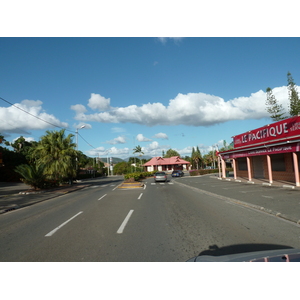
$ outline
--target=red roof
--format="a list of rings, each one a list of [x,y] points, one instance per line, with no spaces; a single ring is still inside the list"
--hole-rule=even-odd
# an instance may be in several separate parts
[[[191,163],[182,159],[178,156],[175,156],[170,158],[155,157],[153,158],[142,166],[146,166],[161,165],[170,165],[185,164],[189,164]]]

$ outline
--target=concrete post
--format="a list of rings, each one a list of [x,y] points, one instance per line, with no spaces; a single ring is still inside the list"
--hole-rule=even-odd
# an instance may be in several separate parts
[[[269,183],[273,184],[271,183],[273,183],[272,172],[272,168],[270,155],[267,155],[267,161],[268,171]]]

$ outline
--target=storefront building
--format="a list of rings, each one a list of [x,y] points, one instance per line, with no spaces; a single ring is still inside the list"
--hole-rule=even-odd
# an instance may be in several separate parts
[[[169,171],[180,170],[184,171],[185,170],[189,170],[190,162],[186,161],[182,159],[178,156],[176,156],[169,158],[155,157],[143,165],[146,171],[150,172],[153,171]]]
[[[300,136],[300,116],[296,116],[261,127],[233,137],[234,148],[230,150],[218,153],[222,172],[222,177],[225,178],[225,161],[229,159],[232,161],[232,165],[234,172],[234,178],[241,177],[246,177],[250,182],[254,178],[263,179],[267,179],[271,185],[273,180],[280,181],[285,181],[293,183],[297,186],[300,186],[299,175]]]

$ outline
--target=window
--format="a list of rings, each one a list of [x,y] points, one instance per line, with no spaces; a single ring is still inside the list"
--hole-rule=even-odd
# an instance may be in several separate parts
[[[247,169],[247,162],[246,157],[242,157],[244,158],[237,158],[237,160],[238,170],[242,171],[246,171]]]
[[[284,154],[276,154],[269,156],[271,157],[272,171],[286,171],[285,165]]]

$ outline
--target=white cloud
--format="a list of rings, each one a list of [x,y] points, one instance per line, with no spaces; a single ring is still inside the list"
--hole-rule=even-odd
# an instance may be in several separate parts
[[[189,146],[187,147],[186,147],[182,149],[178,149],[176,150],[180,155],[181,156],[191,156],[192,150],[193,147]]]
[[[125,144],[126,142],[126,141],[125,137],[121,136],[120,136],[116,138],[114,138],[113,140],[106,142],[109,144],[113,144],[111,145],[118,144]]]
[[[170,100],[167,106],[160,103],[148,103],[140,106],[132,105],[125,107],[110,107],[109,111],[92,114],[88,114],[82,113],[82,109],[76,116],[76,119],[82,121],[91,121],[107,123],[134,123],[149,126],[166,125],[208,126],[222,123],[233,120],[257,119],[268,118],[269,114],[267,113],[265,104],[266,98],[266,93],[261,90],[246,97],[239,97],[226,101],[220,97],[203,93],[198,93],[178,94],[175,98]],[[287,109],[288,105],[288,95],[287,86],[273,88],[273,93],[279,102]]]
[[[101,147],[99,147],[94,149],[86,151],[86,155],[91,156],[101,157],[102,155],[102,161],[106,161],[107,157],[122,157],[124,158],[130,154],[130,149],[126,147],[121,149],[115,147],[107,148]]]
[[[167,134],[163,133],[158,133],[154,135],[154,138],[163,139],[169,140],[168,139],[168,138]]]
[[[110,98],[107,99],[102,96],[99,94],[97,94],[91,93],[91,97],[88,101],[88,105],[91,109],[95,110],[104,111],[110,109]]]
[[[77,105],[72,105],[71,108],[73,110],[78,114],[84,113],[88,111],[87,110],[85,106],[81,104],[75,104]]]
[[[39,100],[24,100],[19,103],[13,104],[16,106],[4,107],[0,107],[0,132],[13,132],[17,133],[26,132],[26,130],[31,130],[46,129],[52,127],[49,123],[62,127],[68,127],[67,123],[59,121],[54,115],[48,114],[42,110],[42,106],[43,102]],[[43,120],[40,120],[32,116],[34,116],[39,118]],[[19,109],[15,107],[21,108]]]
[[[143,134],[138,134],[136,138],[137,141],[142,142],[147,142],[152,140],[150,139],[149,139],[143,136]]]
[[[150,150],[154,150],[159,149],[159,143],[157,141],[153,141],[148,147]]]

